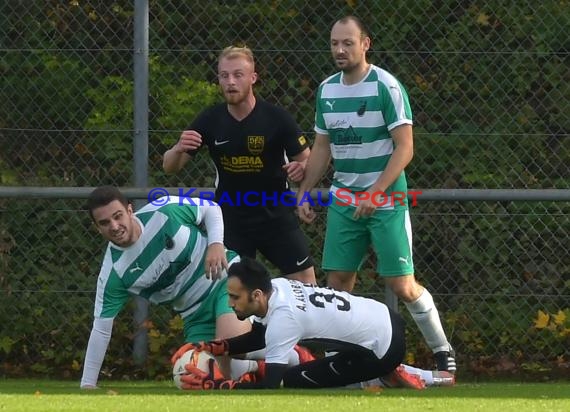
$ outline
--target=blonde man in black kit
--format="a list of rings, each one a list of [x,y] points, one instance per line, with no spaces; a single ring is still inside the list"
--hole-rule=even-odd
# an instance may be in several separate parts
[[[205,144],[217,171],[215,199],[222,208],[224,218],[226,246],[244,256],[255,257],[257,250],[281,271],[281,275],[306,283],[316,284],[314,268],[307,240],[294,213],[295,199],[287,197],[288,179],[296,183],[303,179],[305,163],[310,153],[309,145],[292,116],[283,109],[267,102],[256,98],[252,88],[257,79],[252,51],[248,48],[231,46],[224,49],[220,55],[218,65],[218,80],[226,102],[205,109],[181,135],[179,141],[164,154],[163,167],[166,173],[179,172]]]

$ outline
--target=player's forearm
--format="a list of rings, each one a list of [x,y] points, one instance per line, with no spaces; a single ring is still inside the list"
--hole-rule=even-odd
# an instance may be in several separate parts
[[[96,318],[94,321],[87,348],[84,364],[83,373],[80,385],[81,388],[93,388],[97,386],[98,378],[99,374],[110,339],[112,331],[113,319],[106,319]]]
[[[265,327],[257,322],[254,322],[250,331],[244,334],[233,337],[226,340],[228,345],[228,354],[231,356],[256,351],[265,348]]]
[[[224,238],[224,225],[222,212],[219,205],[212,201],[213,202],[206,202],[200,205],[200,211],[201,217],[197,223],[199,224],[203,221],[207,233],[208,245],[212,245],[214,243],[219,243],[223,244]]]
[[[377,180],[369,190],[372,192],[384,192],[392,185],[405,169],[412,159],[412,155],[410,151],[401,147],[397,147],[394,151],[385,169]]]
[[[180,152],[175,145],[174,147],[166,151],[163,156],[163,170],[167,173],[175,173],[179,171],[183,168],[185,164],[191,157],[186,153]]]

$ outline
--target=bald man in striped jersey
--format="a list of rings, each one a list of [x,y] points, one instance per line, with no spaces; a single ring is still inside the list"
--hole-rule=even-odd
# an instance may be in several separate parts
[[[100,370],[111,336],[113,321],[132,295],[138,295],[155,304],[168,304],[182,317],[184,324],[184,337],[186,342],[232,337],[249,331],[252,327],[249,322],[240,321],[229,306],[226,285],[228,264],[240,260],[236,253],[225,249],[223,245],[223,220],[220,208],[215,203],[198,199],[171,197],[161,205],[148,204],[136,213],[123,194],[116,187],[104,186],[96,189],[88,196],[87,207],[92,219],[100,234],[109,241],[97,282],[93,325],[86,353],[81,388],[88,389],[96,388]],[[238,376],[256,368],[255,362],[238,360],[241,364]],[[230,359],[221,359],[222,370],[230,377],[229,369]],[[235,359],[230,365],[237,365]]]

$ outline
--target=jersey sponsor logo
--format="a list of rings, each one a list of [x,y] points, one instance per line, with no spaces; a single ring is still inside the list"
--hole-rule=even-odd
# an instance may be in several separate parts
[[[307,377],[307,372],[308,371],[304,370],[302,371],[301,372],[301,376],[305,379],[315,384],[315,385],[319,385],[320,384],[308,376]]]
[[[362,136],[358,135],[353,127],[349,126],[348,128],[344,129],[334,129],[331,134],[332,142],[337,145],[362,144]]]
[[[215,146],[217,146],[225,144],[229,142],[229,140],[219,140],[215,139],[214,142]]]
[[[309,258],[309,256],[305,257],[305,258],[301,260],[297,260],[296,263],[297,266],[300,266],[306,262]]]
[[[338,119],[328,125],[327,124],[327,129],[337,129],[344,128],[348,125],[348,121],[344,119]]]
[[[253,154],[253,155],[257,155],[262,153],[264,146],[265,137],[263,136],[248,136],[247,139],[247,145],[249,152]]]
[[[333,109],[333,107],[335,102],[334,100],[330,101],[328,100],[324,102],[326,103],[325,104],[330,107],[331,112]]]
[[[223,155],[220,159],[220,163],[224,170],[231,172],[255,172],[260,171],[263,167],[263,162],[260,156],[234,156],[228,157]]]

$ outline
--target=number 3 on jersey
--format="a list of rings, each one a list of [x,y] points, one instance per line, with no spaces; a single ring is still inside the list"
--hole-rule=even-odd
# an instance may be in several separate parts
[[[309,301],[316,307],[320,308],[324,308],[326,303],[331,303],[336,302],[336,306],[339,311],[350,311],[350,303],[344,297],[337,295],[333,292],[327,293],[315,292],[309,295]]]

